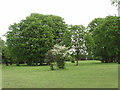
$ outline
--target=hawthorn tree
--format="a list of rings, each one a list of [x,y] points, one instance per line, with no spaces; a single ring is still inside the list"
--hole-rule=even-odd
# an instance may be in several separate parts
[[[56,62],[57,63],[57,67],[60,69],[64,69],[65,65],[65,61],[64,63],[65,59],[66,55],[67,57],[68,51],[68,47],[62,46],[57,44],[55,45],[54,46],[51,50],[48,51],[46,57],[47,57],[46,61],[50,63],[51,70],[53,70],[53,64],[51,63]]]

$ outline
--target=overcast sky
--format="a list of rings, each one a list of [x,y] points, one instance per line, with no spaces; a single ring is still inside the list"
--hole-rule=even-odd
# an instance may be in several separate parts
[[[102,17],[100,18],[105,17],[109,15],[117,15],[117,8],[111,5],[111,4],[110,0],[1,0],[0,3],[0,37],[2,37],[2,39],[6,39],[5,38],[1,36],[8,31],[8,29],[9,25],[14,23],[16,22],[17,24],[20,20],[25,19],[25,17],[30,15],[30,13],[50,14],[59,16],[63,17],[65,22],[68,24],[78,25],[83,24],[81,25],[87,26],[89,22],[93,20],[95,18]]]

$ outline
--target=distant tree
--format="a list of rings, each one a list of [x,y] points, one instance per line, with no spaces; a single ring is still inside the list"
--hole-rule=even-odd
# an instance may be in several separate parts
[[[1,64],[2,62],[7,64],[5,65],[8,66],[8,63],[6,59],[5,53],[5,49],[6,45],[5,47],[5,41],[0,38],[0,56],[2,60],[1,59]]]
[[[13,61],[11,60],[10,53],[8,51],[8,49],[5,43],[5,41],[0,38],[0,58],[2,59],[0,63],[5,63],[7,67],[10,63],[11,66]]]
[[[72,35],[71,39],[72,37],[72,39],[71,43],[73,48],[75,49],[76,65],[78,66],[78,58],[82,58],[83,54],[85,55],[86,52],[84,51],[86,51],[85,48],[86,50],[84,37],[85,33],[85,27],[82,25],[71,25],[69,29],[71,31]]]

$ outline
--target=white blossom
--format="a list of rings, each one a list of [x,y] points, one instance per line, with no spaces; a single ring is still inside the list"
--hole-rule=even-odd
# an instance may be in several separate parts
[[[51,49],[53,55],[59,55],[63,57],[65,57],[68,53],[69,52],[67,47],[58,45],[57,43],[56,45],[54,45],[53,49]]]

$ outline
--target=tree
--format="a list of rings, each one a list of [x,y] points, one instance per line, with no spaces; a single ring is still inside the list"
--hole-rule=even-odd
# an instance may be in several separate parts
[[[52,62],[56,62],[57,63],[57,67],[60,69],[64,69],[65,65],[64,60],[65,62],[65,58],[68,53],[68,48],[67,47],[56,44],[57,45],[54,45],[53,49],[49,50],[47,53],[47,62],[51,63],[50,64],[51,70],[53,70],[53,66]]]
[[[85,43],[87,54],[87,58],[91,59],[94,58],[94,51],[95,43],[91,33],[90,32],[86,32],[85,37]]]
[[[46,57],[45,61],[49,66],[50,64],[50,70],[54,70],[53,65],[53,64],[55,61],[55,56],[52,51],[52,49],[50,50],[46,53]]]
[[[120,1],[118,0],[111,0],[111,3],[112,5],[117,4],[117,5],[120,4]]]
[[[120,46],[119,42],[120,38],[118,37],[120,34],[120,32],[118,28],[119,23],[116,21],[118,21],[118,17],[116,16],[107,16],[107,17],[103,19],[97,18],[102,21],[93,28],[95,30],[92,32],[92,36],[94,40],[95,44],[93,51],[95,56],[101,58],[102,58],[102,62],[108,63],[111,62],[119,62],[119,54],[117,53],[120,53],[120,49],[119,46]]]
[[[0,56],[2,56],[2,39],[0,37]]]
[[[103,22],[104,18],[96,18],[90,22],[87,27],[87,31],[92,35],[93,35],[93,31],[94,32],[96,27],[98,26]]]
[[[70,28],[68,24],[67,28],[64,33],[64,37],[62,43],[61,41],[61,45],[65,45],[67,47],[71,48],[72,46],[72,33],[70,29],[68,28]]]
[[[12,65],[12,61],[10,57],[10,52],[9,54],[7,46],[5,42],[5,41],[0,38],[0,58],[2,59],[0,63],[5,63],[7,67],[8,66],[10,62],[10,65]]]
[[[96,18],[90,22],[87,27],[87,30],[85,34],[85,44],[87,48],[87,50],[88,56],[87,54],[88,57],[94,59],[92,58],[96,58],[95,53],[95,49],[96,51],[95,46],[95,41],[93,37],[94,37],[93,33],[95,32],[95,28],[101,24],[102,23],[103,23],[104,18]]]
[[[120,0],[111,0],[111,4],[117,7],[118,7],[118,15],[120,18],[120,12],[119,14],[120,10]]]
[[[60,42],[64,36],[63,35],[66,28],[66,26],[62,18],[58,16],[49,15],[45,15],[34,13],[33,12],[30,16],[26,17],[26,19],[25,20],[21,20],[20,23],[16,23],[10,26],[6,36],[7,38],[7,44],[9,49],[11,53],[13,58],[16,59],[17,64],[19,65],[19,62],[22,61],[26,62],[29,66],[34,65],[35,62],[37,66],[39,62],[41,66],[44,63],[45,55],[49,49],[50,50],[53,46],[54,44]]]
[[[71,25],[70,28],[69,28],[72,34],[72,38],[71,36],[72,39],[72,43],[71,41],[72,45],[72,46],[75,50],[76,64],[78,67],[78,58],[81,57],[82,59],[82,56],[86,54],[85,50],[86,52],[85,48],[86,50],[84,37],[85,33],[85,27],[82,25]]]
[[[3,41],[0,37],[0,63],[2,63],[2,49]]]

